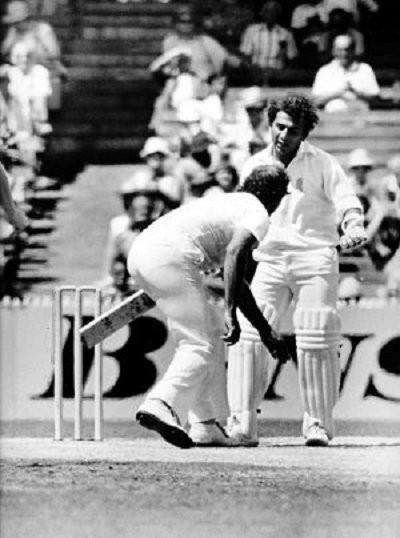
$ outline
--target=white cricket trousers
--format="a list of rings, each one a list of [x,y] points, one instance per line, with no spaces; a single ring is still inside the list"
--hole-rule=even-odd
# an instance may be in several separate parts
[[[169,367],[162,378],[149,393],[146,397],[162,399],[172,407],[184,418],[189,412],[189,422],[198,422],[216,418],[223,421],[228,417],[224,348],[221,338],[223,329],[223,321],[217,307],[208,302],[208,293],[204,286],[199,266],[202,260],[202,252],[184,235],[169,237],[149,231],[139,236],[131,248],[128,259],[128,269],[138,286],[142,288],[156,301],[157,305],[167,318],[169,331],[176,341],[176,350]]]
[[[339,354],[340,320],[336,310],[338,279],[338,256],[335,248],[325,247],[306,251],[275,251],[263,256],[263,260],[259,262],[251,286],[252,292],[259,307],[275,329],[279,330],[280,322],[290,303],[294,303],[295,308],[293,317],[296,340],[299,374],[299,386],[304,412],[303,433],[309,425],[317,421],[325,427],[329,436],[333,436],[333,424],[332,411],[338,397],[340,370]],[[256,356],[256,343],[260,337],[245,317],[239,316],[242,332],[238,349],[230,352],[243,355],[245,349],[253,342],[254,356]],[[270,362],[269,354],[264,352]]]

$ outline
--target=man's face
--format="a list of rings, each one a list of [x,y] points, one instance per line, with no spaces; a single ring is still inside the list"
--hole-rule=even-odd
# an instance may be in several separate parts
[[[112,275],[114,286],[118,289],[119,289],[123,288],[126,284],[128,279],[127,278],[127,272],[124,264],[120,261],[115,261],[112,267]]]
[[[138,194],[133,197],[130,205],[128,211],[128,213],[132,220],[137,223],[146,222],[150,219],[154,210],[154,202],[150,196],[143,194]]]
[[[279,4],[278,4],[274,1],[270,2],[267,2],[263,8],[262,14],[263,18],[263,19],[267,25],[271,27],[275,25],[277,23],[279,15]]]
[[[296,153],[304,137],[304,120],[302,119],[296,123],[287,113],[279,110],[271,126],[272,140],[273,145],[276,155],[281,161],[288,157],[293,157]]]
[[[335,44],[333,51],[334,58],[344,67],[350,66],[353,62],[355,57],[354,52],[354,46],[350,43],[348,44]]]
[[[221,168],[215,173],[215,178],[220,187],[225,191],[228,192],[234,189],[236,187],[233,183],[233,179],[232,174],[228,168]]]
[[[165,160],[166,158],[164,154],[160,153],[159,152],[146,156],[146,162],[149,167],[156,173],[160,173],[164,171]]]
[[[368,179],[368,175],[371,169],[369,166],[360,165],[358,166],[353,166],[351,169],[357,182],[361,185],[362,185],[366,184]]]

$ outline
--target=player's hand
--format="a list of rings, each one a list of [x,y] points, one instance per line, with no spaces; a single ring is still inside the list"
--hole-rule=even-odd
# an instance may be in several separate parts
[[[367,236],[365,231],[363,227],[359,226],[354,226],[346,230],[344,234],[340,239],[339,246],[342,251],[351,250],[359,247],[363,245],[367,240]]]
[[[224,334],[222,338],[227,345],[229,346],[233,345],[239,341],[240,335],[240,326],[236,317],[236,316],[227,311],[225,313],[225,329]]]
[[[291,355],[284,341],[272,328],[269,332],[260,333],[261,340],[270,353],[273,358],[279,362],[284,363],[292,359]]]

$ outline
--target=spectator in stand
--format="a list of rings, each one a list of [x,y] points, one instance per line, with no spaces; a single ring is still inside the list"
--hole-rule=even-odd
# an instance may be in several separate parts
[[[362,57],[365,51],[364,40],[363,36],[355,27],[352,13],[340,8],[335,8],[330,11],[327,29],[323,37],[323,46],[326,57],[330,55],[332,50],[333,44],[336,37],[342,35],[350,35],[354,41],[355,55],[358,58]]]
[[[47,68],[50,73],[52,92],[51,96],[50,108],[56,110],[61,107],[61,80],[66,74],[66,70],[61,61],[61,55],[59,43],[56,35],[53,29],[49,23],[43,21],[35,20],[31,15],[28,3],[23,0],[13,0],[8,2],[5,15],[3,17],[3,23],[8,27],[3,41],[1,45],[1,52],[4,57],[8,59],[15,44],[21,42],[28,42],[30,47],[33,51],[37,62]]]
[[[133,283],[131,281],[127,268],[127,260],[123,255],[119,255],[112,260],[110,274],[104,281],[97,283],[101,288],[102,296],[102,306],[105,311],[109,309],[117,303],[132,294],[135,290]]]
[[[297,48],[293,36],[291,32],[279,25],[278,21],[281,14],[281,4],[276,0],[267,0],[262,9],[260,15],[262,22],[249,25],[244,32],[242,36],[240,50],[245,57],[249,62],[263,73],[268,72],[268,70],[281,70],[289,65],[297,57]]]
[[[358,148],[350,152],[347,165],[349,172],[349,176],[353,184],[353,187],[357,195],[362,196],[366,196],[369,200],[375,195],[369,180],[370,173],[375,165],[374,161],[368,151],[363,148]]]
[[[110,285],[110,278],[113,273],[115,260],[122,257],[126,259],[129,249],[138,235],[143,230],[158,217],[157,205],[160,200],[164,202],[164,196],[158,189],[156,184],[152,180],[151,175],[145,170],[140,170],[135,172],[133,176],[125,181],[122,185],[119,193],[124,207],[124,213],[111,219],[109,229],[105,258],[105,270],[106,278],[103,284]]]
[[[382,179],[382,183],[384,188],[384,194],[385,198],[393,204],[393,211],[396,212],[400,217],[400,153],[390,158],[387,164],[387,166],[391,173],[387,176]]]
[[[24,126],[32,124],[31,132],[40,135],[47,134],[52,130],[48,122],[48,99],[51,94],[50,75],[48,69],[36,62],[34,51],[28,42],[21,41],[15,44],[10,54],[11,65],[9,69],[9,77],[10,79],[9,90],[11,101],[15,107],[22,107],[20,111],[24,117]],[[18,111],[14,111],[17,116]]]
[[[178,11],[175,21],[175,27],[173,32],[165,36],[162,47],[164,53],[177,46],[183,46],[190,50],[192,59],[192,70],[201,80],[206,81],[211,77],[215,75],[221,75],[226,64],[236,67],[240,65],[240,60],[236,56],[232,55],[219,43],[211,37],[200,32],[199,24],[195,23],[193,14],[193,10],[189,7],[185,6]]]
[[[174,119],[177,112],[182,104],[189,100],[195,100],[203,98],[206,91],[204,83],[200,79],[192,70],[192,66],[191,53],[190,49],[178,46],[169,50],[156,59],[151,65],[150,69],[152,73],[156,73],[160,72],[167,77],[164,87],[160,95],[156,100],[150,126],[156,133],[162,135],[163,131],[163,124],[170,119]]]
[[[175,168],[174,173],[183,180],[186,186],[187,190],[185,202],[192,200],[190,199],[201,197],[204,193],[212,184],[212,174],[216,169],[219,163],[217,154],[218,148],[215,147],[215,140],[205,133],[201,131],[193,137],[190,145],[188,154],[180,158]]]
[[[324,107],[327,112],[363,111],[368,109],[371,102],[379,96],[380,90],[374,73],[370,65],[356,61],[354,39],[348,35],[340,35],[335,38],[333,46],[333,60],[319,69],[316,75],[312,89],[312,94],[318,106]]]
[[[400,173],[400,154],[392,157],[388,162],[388,168],[393,173],[381,179],[382,190],[379,197],[379,200],[375,200],[375,209],[372,217],[366,229],[368,240],[366,245],[366,249],[376,269],[385,273],[387,280],[387,293],[399,296],[400,290]]]
[[[242,91],[240,97],[240,107],[238,117],[238,126],[227,136],[223,142],[224,146],[230,148],[231,160],[232,165],[240,171],[246,159],[256,151],[260,151],[266,147],[271,140],[270,128],[266,111],[267,105],[267,101],[263,92],[259,86],[252,86]]]
[[[228,164],[223,164],[219,166],[213,175],[214,183],[212,186],[205,191],[204,196],[208,196],[221,194],[226,193],[235,192],[238,186],[239,182],[239,176],[237,170],[232,166]]]
[[[160,137],[149,137],[146,141],[140,155],[145,162],[150,175],[150,180],[155,184],[157,188],[164,196],[164,200],[159,200],[156,206],[157,217],[166,212],[177,207],[183,203],[185,196],[185,183],[177,176],[168,172],[168,160],[171,156],[167,141]]]
[[[223,135],[222,123],[225,115],[225,107],[224,102],[227,89],[227,78],[223,75],[214,75],[208,80],[209,90],[208,95],[202,100],[201,107],[201,124],[203,130],[219,140]]]
[[[360,12],[359,8],[361,6],[369,11],[374,13],[374,12],[378,11],[379,7],[378,3],[373,0],[324,0],[325,10],[328,15],[334,9],[339,8],[348,12],[351,13],[357,26],[360,21]]]
[[[309,21],[318,18],[322,24],[326,24],[328,20],[324,2],[324,0],[308,0],[308,1],[299,5],[294,9],[291,20],[291,27],[298,46],[302,46],[303,40],[310,36]]]

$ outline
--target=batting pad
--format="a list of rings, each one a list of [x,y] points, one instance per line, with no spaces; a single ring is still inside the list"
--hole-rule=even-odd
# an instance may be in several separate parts
[[[320,308],[301,308],[296,310],[294,317],[296,336],[300,392],[305,413],[309,415],[311,422],[317,419],[326,430],[329,436],[333,437],[334,429],[332,412],[338,398],[340,375],[339,341],[340,333],[340,320],[336,311],[330,307]]]
[[[242,433],[250,437],[254,436],[257,431],[257,409],[261,402],[265,391],[268,379],[267,360],[267,355],[266,350],[261,342],[250,340],[243,339],[229,350],[228,371],[228,397],[230,408],[230,413],[240,422]]]
[[[333,437],[334,433],[333,418],[333,410],[338,398],[339,379],[338,372],[339,355],[336,349],[316,351],[306,351],[298,350],[298,363],[300,392],[303,404],[304,410],[309,416],[312,422],[314,419],[319,421],[326,430],[329,437]]]

